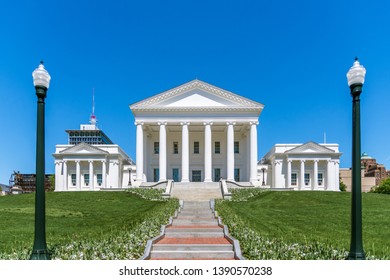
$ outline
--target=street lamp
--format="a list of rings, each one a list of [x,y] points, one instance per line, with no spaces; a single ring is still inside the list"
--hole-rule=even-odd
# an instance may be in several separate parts
[[[46,93],[49,86],[51,77],[44,67],[42,60],[40,66],[34,70],[32,74],[33,78],[33,82],[36,90],[36,94],[38,98],[37,107],[37,127],[36,150],[36,187],[35,210],[35,233],[33,249],[30,259],[33,260],[50,260],[50,254],[47,249],[45,229],[45,191],[44,187],[45,179],[45,142],[44,131],[45,133],[44,117],[45,105],[44,100],[46,97]]]
[[[363,249],[362,234],[362,227],[361,178],[361,162],[360,158],[361,154],[360,131],[360,96],[364,82],[366,70],[359,62],[356,57],[353,65],[349,70],[347,74],[348,84],[350,88],[353,101],[353,112],[352,121],[353,125],[352,132],[352,196],[351,219],[351,241],[349,254],[347,259],[352,260],[365,260],[365,254]]]
[[[265,167],[261,168],[262,172],[262,186],[265,186],[265,180],[264,176],[265,168],[263,168]]]

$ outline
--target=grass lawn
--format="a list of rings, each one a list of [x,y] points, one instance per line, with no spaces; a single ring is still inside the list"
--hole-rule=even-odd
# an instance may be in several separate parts
[[[225,201],[225,206],[243,219],[253,229],[265,237],[274,238],[293,243],[303,243],[317,241],[333,245],[334,247],[349,250],[350,236],[351,193],[339,192],[306,192],[302,191],[292,192],[265,192],[244,202]],[[390,195],[364,193],[362,198],[363,212],[363,239],[365,252],[373,256],[390,259]]]
[[[118,229],[126,227],[130,229],[137,223],[141,222],[146,214],[166,202],[152,201],[145,200],[126,192],[50,192],[46,194],[46,234],[48,246],[53,243],[71,241],[80,237],[94,239]],[[21,195],[11,195],[0,197],[0,252],[7,252],[14,248],[24,247],[27,246],[32,248],[34,235],[34,226],[35,194],[25,194]]]

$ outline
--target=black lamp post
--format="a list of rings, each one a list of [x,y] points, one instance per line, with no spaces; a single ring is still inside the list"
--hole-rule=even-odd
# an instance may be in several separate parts
[[[30,259],[33,260],[50,260],[50,254],[47,249],[45,227],[45,191],[44,187],[45,179],[45,127],[44,123],[45,103],[46,93],[49,86],[51,77],[44,67],[42,61],[38,68],[33,71],[32,75],[37,97],[38,97],[37,108],[37,122],[36,155],[36,187],[35,210],[35,232],[33,250]]]
[[[264,176],[265,168],[260,169],[262,170],[262,186],[265,186],[265,180]]]
[[[363,249],[362,232],[362,205],[361,198],[362,200],[361,189],[361,162],[360,158],[361,154],[361,146],[360,139],[361,135],[360,130],[360,96],[364,82],[366,70],[359,62],[355,57],[355,62],[348,72],[347,75],[348,82],[353,100],[353,112],[352,121],[353,125],[352,132],[352,196],[351,219],[351,241],[349,254],[347,259],[352,260],[365,260],[365,254]]]

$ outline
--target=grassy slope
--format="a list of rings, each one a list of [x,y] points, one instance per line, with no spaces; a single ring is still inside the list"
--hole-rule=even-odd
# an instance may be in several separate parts
[[[135,196],[124,192],[65,192],[61,193],[47,193],[46,200],[46,209],[47,217],[46,224],[47,240],[48,244],[64,239],[70,240],[79,236],[88,236],[92,238],[108,232],[113,228],[118,228],[131,225],[143,219],[143,215],[151,210],[161,202],[146,201]],[[27,194],[11,196],[0,197],[0,251],[5,251],[18,245],[33,243],[34,221],[34,207],[35,198],[34,194]]]
[[[315,240],[332,244],[337,247],[349,250],[350,238],[350,213],[351,197],[350,193],[328,192],[267,192],[246,202],[229,202],[229,206],[240,216],[246,220],[249,224],[264,236],[282,239],[291,242],[302,242]],[[363,195],[363,234],[365,251],[373,255],[382,255],[390,256],[390,239],[388,235],[390,231],[390,196],[367,193]]]

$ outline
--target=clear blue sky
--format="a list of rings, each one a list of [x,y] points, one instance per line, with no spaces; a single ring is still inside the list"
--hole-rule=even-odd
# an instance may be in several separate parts
[[[7,183],[13,170],[35,174],[36,98],[31,74],[42,58],[52,78],[46,101],[46,172],[54,172],[53,154],[56,144],[67,144],[66,129],[78,129],[80,123],[87,123],[91,112],[92,88],[95,88],[96,113],[100,127],[135,160],[135,133],[134,120],[128,105],[196,78],[262,103],[266,106],[260,118],[259,133],[259,159],[276,143],[303,143],[309,141],[323,142],[324,131],[329,143],[339,143],[342,154],[341,167],[349,167],[351,163],[351,99],[345,76],[356,55],[367,70],[366,80],[361,98],[362,130],[362,149],[390,168],[389,128],[390,92],[390,1],[343,1],[339,0],[321,1],[185,1],[132,1],[128,0],[106,1],[26,1],[1,1],[0,8],[1,43],[0,48],[0,183]]]

